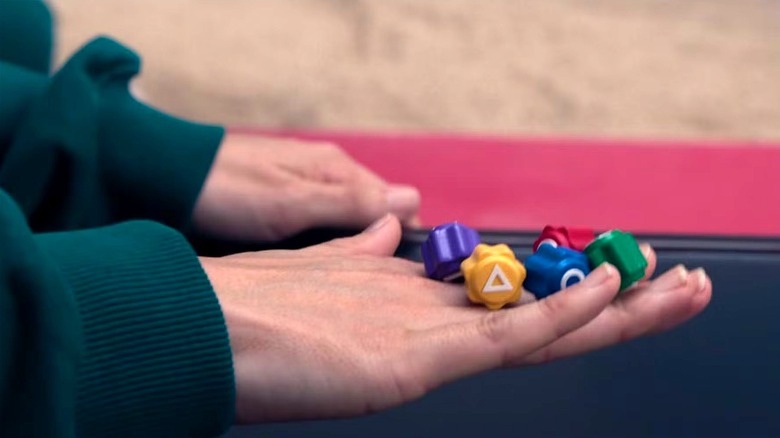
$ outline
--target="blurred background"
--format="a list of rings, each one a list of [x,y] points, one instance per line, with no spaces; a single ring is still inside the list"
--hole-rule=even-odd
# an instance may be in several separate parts
[[[489,134],[588,136],[592,137],[780,140],[780,2],[776,0],[547,0],[543,1],[487,0],[58,0],[50,2],[58,19],[58,63],[96,34],[107,33],[143,55],[143,73],[136,82],[139,93],[158,107],[184,117],[237,126],[308,129],[344,129],[415,132],[424,131]]]
[[[347,421],[286,423],[234,429],[229,436],[517,436],[519,431],[530,436],[778,436],[778,298],[775,278],[780,271],[776,240],[702,244],[685,234],[780,236],[780,0],[49,0],[58,20],[57,64],[97,34],[108,34],[134,49],[144,60],[143,73],[133,85],[137,93],[157,107],[182,117],[237,127],[489,135],[691,140],[695,146],[636,147],[636,142],[541,142],[518,140],[514,149],[491,143],[457,143],[457,135],[438,142],[385,140],[365,149],[372,137],[354,139],[349,152],[388,179],[417,185],[423,194],[421,216],[426,226],[457,220],[481,229],[532,230],[551,223],[669,233],[681,236],[661,252],[661,271],[677,263],[707,267],[718,296],[703,316],[669,334],[540,368],[494,373],[448,386],[416,403],[389,412]],[[734,142],[734,147],[700,147],[713,141]],[[425,146],[444,153],[413,155]],[[758,141],[775,147],[744,147]]]

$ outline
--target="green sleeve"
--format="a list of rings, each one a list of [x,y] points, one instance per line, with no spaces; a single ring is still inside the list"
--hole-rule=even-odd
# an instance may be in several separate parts
[[[33,234],[12,199],[0,190],[0,403],[0,430],[2,437],[42,436],[53,438],[107,436],[215,437],[225,432],[233,420],[235,392],[230,348],[225,325],[215,294],[190,247],[177,231],[155,222],[135,221],[89,230]]]
[[[129,436],[212,437],[224,432],[232,421],[235,392],[230,347],[221,311],[214,293],[194,253],[177,230],[186,227],[192,207],[224,132],[221,127],[198,124],[167,116],[131,98],[126,85],[141,69],[137,55],[106,37],[91,41],[51,78],[48,73],[51,44],[51,16],[39,1],[0,0],[0,437],[40,436],[51,437]]]
[[[52,55],[53,35],[53,18],[50,11],[45,3],[39,0],[0,0],[0,61],[12,64],[47,75],[50,69]]]
[[[128,82],[140,72],[140,60],[136,54],[113,40],[101,37],[90,42],[75,54],[52,78],[9,64],[0,65],[0,186],[17,202],[35,232],[89,228],[131,219],[151,219],[180,230],[187,229],[195,202],[224,135],[224,128],[187,121],[160,112],[134,99],[128,91]]]

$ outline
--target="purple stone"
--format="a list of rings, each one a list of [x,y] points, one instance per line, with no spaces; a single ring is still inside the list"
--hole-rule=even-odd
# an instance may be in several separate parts
[[[421,247],[422,256],[427,276],[433,279],[447,281],[454,280],[462,276],[460,268],[462,261],[469,257],[480,242],[480,237],[478,232],[466,226],[456,222],[452,222],[435,227]]]

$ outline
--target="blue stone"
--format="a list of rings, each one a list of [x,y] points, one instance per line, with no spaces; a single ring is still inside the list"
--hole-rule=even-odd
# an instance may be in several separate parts
[[[523,284],[524,289],[534,294],[537,299],[541,299],[579,282],[585,278],[590,272],[589,262],[585,254],[565,247],[549,245],[540,245],[537,252],[527,258],[524,263],[528,274]]]

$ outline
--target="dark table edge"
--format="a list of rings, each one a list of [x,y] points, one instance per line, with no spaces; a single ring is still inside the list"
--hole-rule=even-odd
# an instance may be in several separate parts
[[[650,243],[656,251],[693,251],[755,253],[780,253],[780,236],[774,237],[745,236],[729,235],[694,235],[672,234],[654,234],[632,233],[637,241]],[[479,230],[482,241],[489,244],[504,243],[512,247],[525,246],[530,248],[539,235],[539,231],[517,230],[513,231],[497,230]],[[404,243],[422,243],[427,237],[430,230],[417,229],[404,231]],[[598,235],[604,231],[597,231]]]
[[[719,252],[754,254],[780,254],[780,236],[699,235],[635,233],[635,238],[640,242],[649,242],[657,252],[675,252],[690,251]],[[304,232],[278,243],[270,244],[228,241],[201,235],[191,234],[187,236],[194,249],[200,256],[219,256],[243,252],[273,249],[296,249],[324,242],[336,238],[352,236],[361,231],[354,229],[316,229]],[[483,243],[494,244],[504,243],[513,247],[525,247],[530,248],[541,230],[479,230]],[[428,236],[430,229],[404,229],[401,248],[421,244]]]

